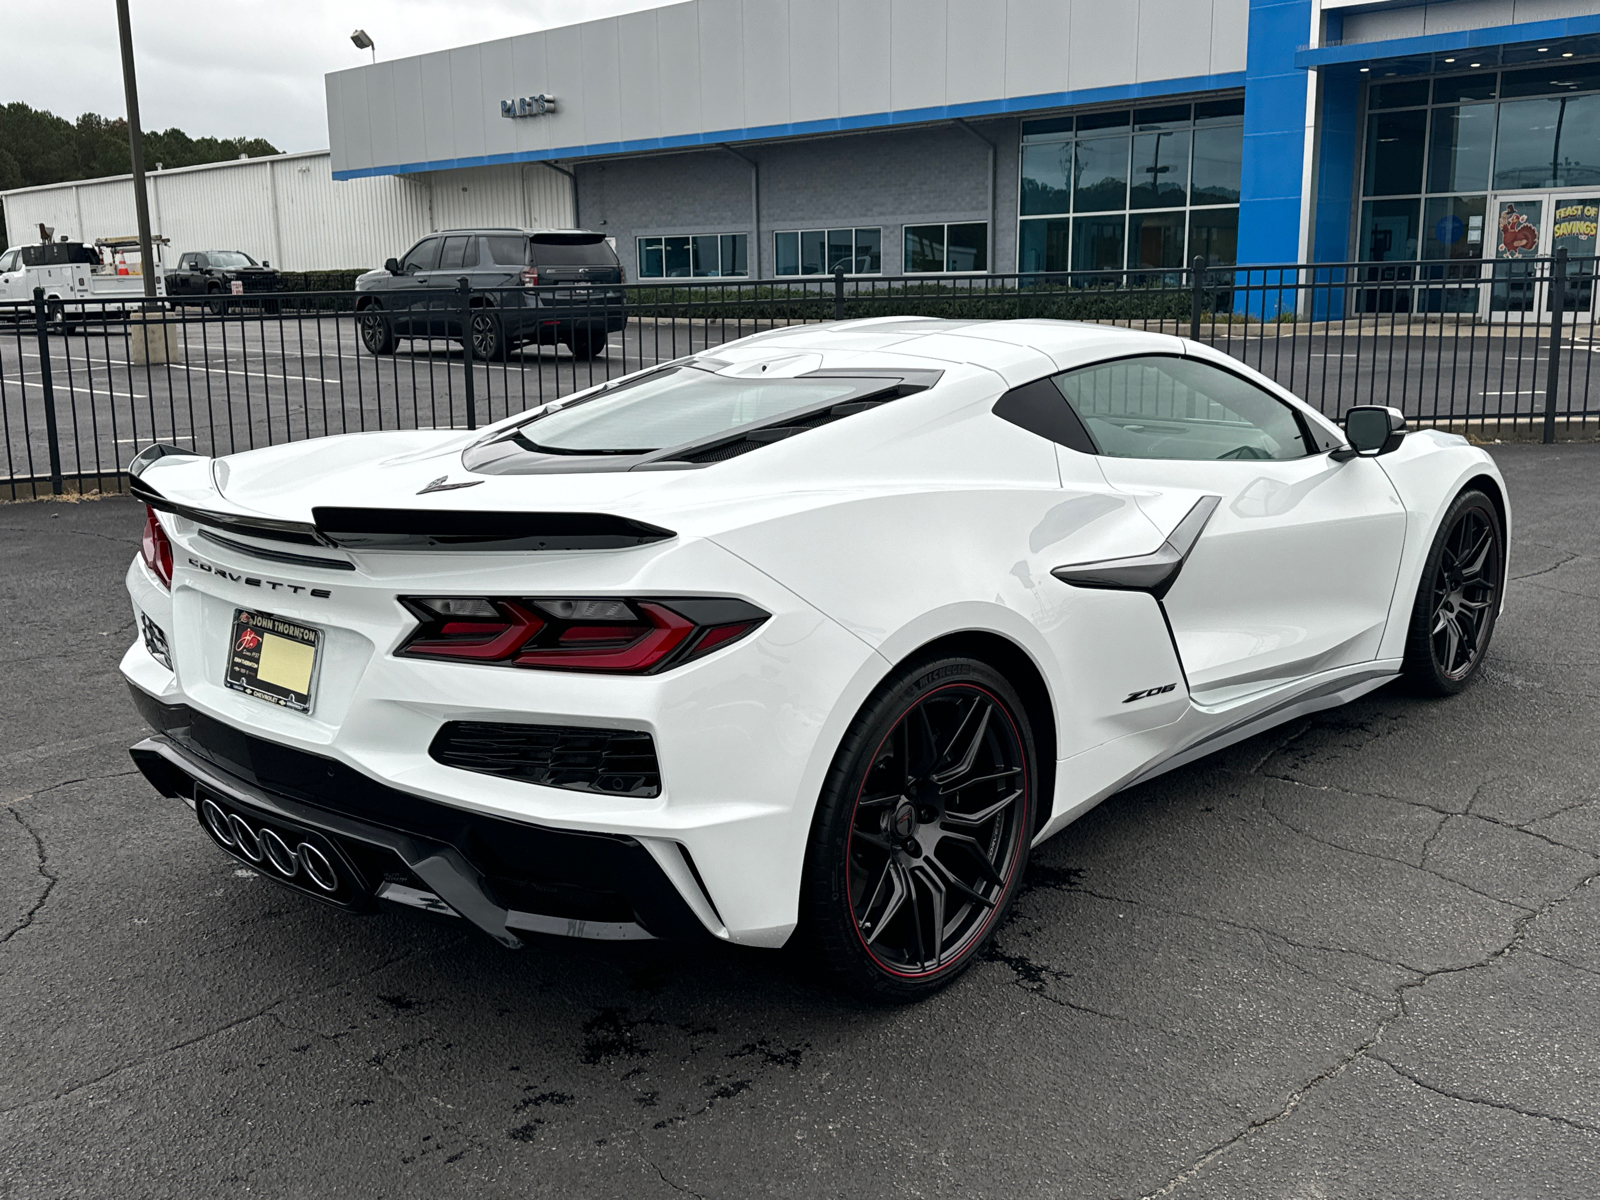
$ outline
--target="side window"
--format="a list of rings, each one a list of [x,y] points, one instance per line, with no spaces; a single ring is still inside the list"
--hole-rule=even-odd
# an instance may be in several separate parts
[[[464,259],[469,238],[465,236],[453,236],[443,239],[443,247],[439,261],[439,269],[445,270],[462,268],[465,264]]]
[[[202,270],[207,268],[209,262],[208,257],[204,254],[196,254],[193,261],[195,269]]]
[[[409,252],[402,265],[402,273],[410,275],[437,269],[442,238],[429,238],[420,243]]]
[[[483,239],[490,259],[497,265],[522,267],[528,260],[528,246],[526,238],[515,236],[488,236]]]
[[[1251,383],[1223,369],[1193,359],[1154,356],[1119,360],[1063,373],[1053,380],[1103,455],[1128,458],[1200,460],[1286,460],[1304,457],[1316,451],[1301,421],[1288,405]]]
[[[194,269],[194,256],[191,254],[187,254],[181,257],[178,266],[178,270],[183,271],[188,271]]]
[[[17,251],[13,250],[0,255],[0,273],[6,273],[15,270],[17,266],[17,261],[19,256]]]

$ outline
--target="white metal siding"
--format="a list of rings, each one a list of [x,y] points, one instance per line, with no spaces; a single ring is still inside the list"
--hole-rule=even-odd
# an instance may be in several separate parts
[[[202,168],[155,172],[147,177],[153,232],[171,239],[165,262],[171,267],[182,252],[205,249],[240,249],[285,270],[367,269],[404,253],[418,238],[435,229],[476,225],[562,228],[573,225],[570,183],[564,175],[539,163],[334,182],[328,152],[246,160]],[[131,178],[119,177],[2,193],[8,239],[14,244],[35,240],[40,221],[63,236],[83,241],[137,232]]]

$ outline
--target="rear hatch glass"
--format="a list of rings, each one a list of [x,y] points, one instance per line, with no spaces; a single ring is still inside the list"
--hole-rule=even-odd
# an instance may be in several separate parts
[[[619,267],[618,259],[603,235],[586,233],[567,234],[537,234],[532,238],[534,261],[539,267]]]

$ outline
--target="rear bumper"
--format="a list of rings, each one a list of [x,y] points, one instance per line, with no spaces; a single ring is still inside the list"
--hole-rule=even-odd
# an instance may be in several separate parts
[[[507,947],[521,946],[523,932],[616,940],[658,937],[701,939],[711,936],[645,846],[631,836],[559,830],[460,810],[377,782],[337,761],[267,741],[225,725],[182,704],[166,704],[130,684],[136,706],[159,734],[136,744],[129,753],[149,782],[162,794],[194,804],[198,797],[214,797],[253,826],[293,834],[309,831],[332,844],[355,884],[353,903],[347,897],[340,907],[363,909],[383,900],[460,916]],[[269,862],[223,847],[262,874],[314,897],[328,899],[298,876],[287,877]]]

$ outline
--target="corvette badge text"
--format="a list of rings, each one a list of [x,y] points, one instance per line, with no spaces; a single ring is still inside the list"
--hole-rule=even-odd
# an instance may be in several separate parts
[[[294,594],[304,593],[313,598],[325,599],[332,597],[329,589],[313,588],[254,577],[249,577],[204,563],[190,556],[186,562],[191,567],[237,583],[260,588],[269,588],[273,590],[286,590]]]
[[[1172,692],[1176,686],[1175,682],[1166,685],[1131,693],[1122,703],[1130,703],[1147,698]]]

